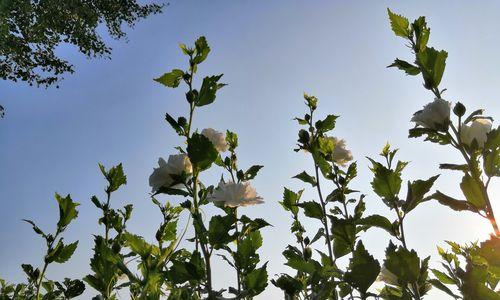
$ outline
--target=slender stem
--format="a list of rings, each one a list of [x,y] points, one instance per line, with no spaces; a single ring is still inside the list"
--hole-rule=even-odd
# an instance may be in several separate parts
[[[212,282],[211,273],[210,254],[206,246],[199,237],[199,233],[196,233],[197,240],[200,244],[200,248],[204,257],[205,262],[207,270],[207,280],[206,287],[208,294],[208,299],[212,299]],[[197,192],[198,188],[198,175],[196,172],[193,176],[193,195],[194,209],[193,222],[202,222],[201,217],[199,210],[199,205]],[[198,231],[199,223],[197,227],[195,223],[195,232]]]
[[[36,292],[36,300],[40,300],[40,291],[44,276],[46,271],[49,264],[50,263],[48,263],[44,261],[44,265],[39,279],[37,283]],[[47,240],[47,254],[51,252],[53,249],[53,245],[54,243],[57,239],[60,233],[61,233],[59,228],[58,228],[55,234],[53,239],[49,243]]]
[[[238,225],[238,219],[237,208],[235,208],[234,211],[235,216],[236,220],[235,226],[236,238],[237,252],[239,252],[239,245],[240,239]],[[237,273],[237,284],[238,294],[238,298],[240,298],[241,290],[241,272],[240,267],[238,263],[235,264],[235,265]]]
[[[318,168],[318,166],[315,162],[316,185],[323,213],[323,225],[324,225],[327,242],[327,245],[329,253],[330,262],[332,265],[334,260],[333,257],[333,253],[331,243],[331,239],[330,237],[328,223],[326,211],[326,205],[323,198],[320,183]]]
[[[395,210],[398,218],[400,231],[401,235],[400,241],[402,242],[403,246],[406,250],[409,250],[407,246],[406,241],[404,229],[404,218],[401,214],[399,209],[397,205],[394,205]],[[411,283],[415,299],[420,300],[421,298],[418,285],[416,282]]]
[[[104,212],[105,224],[105,241],[106,245],[108,244],[109,232],[108,216],[110,201],[111,192],[106,191],[107,196],[107,200]]]
[[[38,300],[42,299],[40,297],[40,290],[44,276],[45,273],[48,266],[48,263],[44,263],[44,266],[40,275],[39,281],[37,283],[36,295],[36,299]]]
[[[452,123],[450,127],[456,136],[458,141],[456,148],[459,150],[466,161],[472,176],[481,186],[481,190],[486,206],[486,217],[490,222],[494,230],[496,237],[500,236],[500,230],[496,221],[490,199],[487,191],[490,179],[490,177],[485,185],[477,169],[474,165],[472,160],[467,153],[461,143],[460,133]],[[450,136],[452,135],[448,133]]]

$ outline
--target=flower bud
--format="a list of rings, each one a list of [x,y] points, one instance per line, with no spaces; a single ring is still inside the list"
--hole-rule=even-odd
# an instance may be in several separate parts
[[[312,256],[312,249],[310,247],[306,247],[304,250],[304,258],[306,261],[310,259]]]
[[[461,117],[465,114],[466,110],[466,108],[462,103],[458,102],[457,103],[454,108],[453,111],[456,116]]]

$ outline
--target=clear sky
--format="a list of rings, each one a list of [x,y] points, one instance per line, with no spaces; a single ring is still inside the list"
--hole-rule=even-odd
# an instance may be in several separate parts
[[[411,114],[433,99],[432,95],[422,87],[420,78],[404,76],[402,72],[385,67],[397,57],[410,59],[409,50],[391,33],[386,14],[386,7],[412,18],[426,15],[431,29],[430,45],[450,52],[442,86],[448,88],[444,98],[453,101],[461,100],[469,109],[487,108],[487,113],[495,117],[500,115],[498,88],[500,82],[499,59],[500,35],[499,3],[494,1],[290,1],[189,1],[171,0],[164,13],[147,19],[130,31],[128,43],[110,41],[114,49],[112,60],[88,60],[69,47],[61,47],[61,54],[76,64],[76,74],[67,76],[59,89],[37,89],[22,84],[0,83],[1,104],[6,108],[6,118],[0,121],[0,276],[14,282],[24,280],[20,263],[40,264],[44,244],[21,219],[34,219],[43,229],[53,228],[58,212],[53,193],[70,194],[81,204],[79,219],[69,228],[66,241],[80,240],[79,248],[68,264],[50,267],[48,277],[82,277],[88,273],[93,234],[102,231],[97,225],[98,212],[89,200],[92,194],[103,195],[104,181],[97,167],[98,161],[107,166],[123,162],[129,183],[113,199],[115,206],[133,202],[135,209],[129,229],[152,240],[161,216],[148,197],[148,178],[159,156],[167,157],[180,142],[164,120],[165,111],[176,116],[187,113],[182,90],[169,90],[151,80],[173,68],[185,67],[185,59],[178,47],[178,43],[191,43],[200,35],[206,36],[213,51],[199,70],[202,75],[224,73],[223,81],[229,84],[208,109],[200,109],[194,125],[200,128],[230,129],[240,134],[240,165],[261,164],[265,166],[253,184],[266,201],[263,205],[245,208],[243,213],[264,218],[275,226],[263,231],[262,261],[269,261],[269,277],[289,270],[283,266],[282,251],[293,239],[289,232],[290,216],[278,205],[284,185],[296,190],[305,186],[291,177],[311,166],[310,157],[292,151],[298,127],[292,118],[303,114],[302,92],[307,92],[320,98],[320,114],[341,114],[335,134],[345,139],[358,163],[359,175],[353,186],[367,194],[367,211],[394,217],[370,189],[371,174],[365,156],[376,156],[387,140],[400,150],[400,159],[412,161],[405,172],[405,179],[423,179],[439,173],[438,163],[459,161],[459,156],[450,149],[406,137]],[[484,219],[465,213],[459,214],[435,203],[426,203],[415,210],[406,222],[408,245],[416,249],[421,257],[432,255],[431,263],[435,266],[438,260],[435,246],[446,240],[462,242],[484,239],[491,228]],[[381,260],[389,236],[375,229],[362,236],[367,248]],[[460,197],[457,174],[443,172],[435,187]],[[216,263],[214,278],[216,287],[227,287],[234,277],[222,263]],[[496,213],[500,216],[500,186],[497,181],[490,184]],[[271,285],[258,299],[281,299],[281,293]],[[215,172],[205,175],[205,182],[215,184],[219,175]],[[432,292],[428,299],[442,299],[440,292]],[[312,221],[307,224],[314,230],[319,224]],[[306,193],[305,198],[314,198],[314,193]],[[219,211],[207,208],[208,215]]]

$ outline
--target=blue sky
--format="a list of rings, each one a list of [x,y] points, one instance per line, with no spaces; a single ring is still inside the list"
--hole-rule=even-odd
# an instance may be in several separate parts
[[[340,114],[335,135],[344,138],[358,163],[359,175],[353,186],[366,193],[368,212],[394,217],[370,189],[371,176],[365,156],[376,156],[387,140],[400,150],[400,159],[412,161],[405,172],[405,179],[423,179],[439,173],[438,163],[459,161],[459,156],[450,149],[406,137],[411,114],[433,99],[432,95],[422,87],[420,78],[406,77],[399,71],[385,68],[397,57],[410,59],[409,50],[390,31],[386,13],[388,7],[411,18],[426,15],[431,29],[431,45],[450,52],[442,86],[448,88],[444,98],[453,101],[461,100],[469,109],[485,108],[492,117],[500,115],[498,100],[500,39],[495,28],[500,28],[499,3],[492,1],[418,1],[188,1],[172,0],[163,14],[146,19],[129,32],[128,42],[109,41],[114,50],[112,60],[88,60],[70,47],[61,47],[61,55],[75,63],[76,74],[66,76],[59,89],[41,89],[5,82],[0,83],[1,104],[6,108],[6,118],[0,121],[0,221],[0,276],[14,282],[23,280],[20,263],[41,263],[43,244],[21,219],[34,219],[44,229],[53,228],[58,213],[53,193],[69,194],[81,204],[79,218],[69,229],[66,240],[80,239],[79,248],[69,263],[50,268],[48,277],[59,278],[66,276],[84,277],[89,271],[88,264],[92,246],[92,235],[101,231],[97,226],[98,212],[89,201],[91,195],[103,195],[104,181],[97,167],[98,161],[107,166],[123,162],[129,183],[114,197],[115,206],[133,202],[135,209],[129,229],[152,240],[161,216],[148,197],[148,178],[159,156],[167,157],[181,141],[164,122],[164,112],[177,116],[187,113],[182,90],[169,90],[151,80],[173,68],[185,67],[185,59],[177,45],[181,43],[191,43],[200,35],[206,36],[213,50],[198,72],[204,75],[224,73],[223,81],[228,84],[209,108],[200,109],[194,126],[233,130],[240,135],[240,165],[261,164],[265,166],[253,184],[266,201],[264,205],[245,208],[244,213],[265,218],[275,227],[264,230],[263,262],[268,260],[270,277],[286,271],[280,252],[294,239],[289,233],[290,217],[278,205],[284,186],[297,190],[305,186],[291,177],[311,166],[310,157],[293,151],[298,126],[291,119],[304,113],[302,92],[318,96],[320,114]],[[446,240],[461,242],[483,239],[491,230],[488,223],[476,216],[456,213],[435,203],[425,203],[408,216],[406,233],[409,245],[422,256],[432,255],[431,263],[438,262],[435,246]],[[388,235],[374,229],[363,236],[367,248],[380,259],[388,242]],[[444,172],[435,186],[451,195],[459,196],[457,173]],[[215,286],[222,288],[234,277],[222,263],[215,263]],[[271,285],[258,299],[280,299],[281,293]],[[500,197],[500,184],[493,182],[490,189],[493,199]],[[208,183],[216,183],[220,174],[212,171],[203,178]],[[437,291],[426,299],[442,299]],[[308,223],[313,232],[319,224],[312,221]],[[499,203],[494,200],[496,214],[500,215]],[[309,191],[304,197],[311,199],[316,196]],[[207,214],[218,213],[215,209],[207,208]]]

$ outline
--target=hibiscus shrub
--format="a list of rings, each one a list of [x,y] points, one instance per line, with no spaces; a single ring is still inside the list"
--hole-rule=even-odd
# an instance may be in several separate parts
[[[440,256],[444,259],[442,264],[446,273],[433,269],[432,271],[436,277],[429,282],[454,298],[471,299],[500,299],[500,291],[497,286],[500,279],[500,267],[499,245],[500,231],[494,214],[488,189],[492,179],[500,176],[500,127],[492,129],[492,118],[484,115],[484,109],[477,109],[467,115],[466,106],[459,102],[455,104],[444,100],[442,96],[446,90],[440,87],[446,64],[447,52],[428,47],[430,30],[423,16],[410,23],[408,19],[388,10],[391,26],[394,33],[408,42],[414,55],[414,63],[398,59],[388,67],[396,67],[409,75],[416,76],[421,74],[424,82],[423,86],[434,94],[435,100],[413,115],[412,121],[416,123],[415,127],[409,130],[409,138],[424,137],[427,141],[454,148],[463,158],[463,162],[439,164],[441,169],[462,172],[463,176],[459,186],[465,198],[464,200],[454,198],[439,191],[423,200],[434,199],[456,211],[472,212],[486,219],[491,223],[493,230],[490,239],[478,245],[462,246],[448,242],[453,252],[449,253],[438,247]],[[451,110],[456,118],[456,124],[451,118]],[[455,285],[455,291],[451,290],[447,285]],[[461,267],[460,260],[466,265],[465,269]]]
[[[462,172],[462,179],[459,185],[465,199],[457,199],[434,189],[439,175],[403,183],[403,172],[408,163],[396,159],[397,150],[387,144],[380,153],[381,160],[368,158],[373,176],[371,184],[374,193],[394,215],[393,219],[366,213],[365,195],[351,188],[359,170],[344,139],[332,136],[338,116],[330,114],[318,119],[318,98],[304,94],[307,113],[295,119],[300,126],[296,151],[311,156],[311,169],[293,176],[315,192],[316,200],[302,200],[304,190],[294,191],[285,187],[280,205],[291,215],[291,231],[297,243],[288,245],[282,253],[291,273],[277,274],[270,282],[283,291],[284,298],[289,300],[358,299],[421,300],[433,286],[455,299],[500,300],[499,284],[500,279],[499,232],[488,188],[493,180],[500,175],[500,127],[493,129],[492,118],[484,115],[482,109],[467,113],[465,105],[459,102],[454,104],[443,99],[444,90],[440,86],[446,64],[447,52],[428,47],[430,31],[423,16],[412,22],[388,10],[391,27],[394,33],[406,41],[415,55],[412,63],[397,58],[389,67],[395,67],[412,76],[422,75],[425,88],[432,92],[435,99],[414,114],[411,120],[416,126],[408,131],[411,138],[421,137],[459,152],[464,161],[440,164],[440,169]],[[77,248],[77,242],[66,244],[61,236],[78,214],[75,203],[70,196],[62,197],[56,194],[60,212],[55,233],[45,233],[32,221],[25,219],[46,242],[46,253],[41,268],[21,265],[27,276],[26,283],[12,284],[0,279],[0,299],[69,299],[81,295],[85,288],[84,282],[97,294],[93,299],[118,299],[120,291],[133,299],[252,299],[263,292],[268,284],[267,263],[261,263],[258,251],[263,242],[260,230],[271,225],[261,218],[252,219],[242,213],[243,207],[264,203],[251,184],[263,166],[259,165],[241,168],[237,157],[238,135],[228,130],[223,133],[211,128],[195,129],[195,112],[215,102],[218,91],[226,85],[220,82],[223,74],[204,77],[198,89],[195,84],[195,76],[210,52],[206,39],[200,36],[191,48],[181,43],[180,47],[189,62],[186,69],[175,69],[154,80],[167,88],[177,88],[183,83],[186,87],[185,97],[188,108],[187,116],[174,117],[167,113],[165,119],[179,137],[179,144],[167,159],[160,158],[149,179],[151,200],[162,215],[153,242],[128,230],[127,225],[132,216],[133,206],[129,203],[118,209],[111,200],[114,193],[128,182],[121,164],[108,168],[98,165],[107,183],[102,199],[92,195],[91,201],[101,213],[98,222],[103,232],[94,236],[93,256],[90,260],[91,272],[80,281],[66,278],[60,282],[46,279],[46,270],[53,263],[65,263]],[[488,240],[462,245],[448,241],[449,251],[438,246],[438,253],[442,260],[441,268],[429,268],[430,256],[420,257],[406,240],[404,219],[419,205],[432,199],[455,210],[477,214],[491,222],[493,232]],[[376,259],[362,241],[363,233],[369,229],[380,230],[386,234],[387,246],[383,260]],[[234,285],[226,283],[223,288],[218,288],[211,269],[214,262],[226,262],[234,271]],[[206,184],[208,169],[221,171],[220,182]],[[220,213],[208,216],[209,207],[215,208]],[[187,219],[185,228],[179,228],[179,222]],[[373,287],[378,280],[380,289]]]

